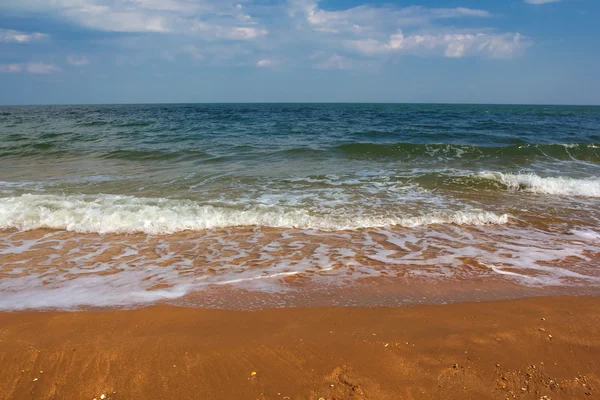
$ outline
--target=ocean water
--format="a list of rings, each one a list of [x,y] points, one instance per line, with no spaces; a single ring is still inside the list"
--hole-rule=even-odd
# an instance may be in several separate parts
[[[469,298],[482,290],[523,295],[561,292],[590,293],[600,288],[600,107],[451,105],[307,104],[196,104],[190,105],[133,105],[0,107],[0,309],[130,306],[170,300],[198,306],[240,307],[241,297],[247,307],[328,304],[390,304],[455,300],[458,287],[471,287],[458,297]],[[446,287],[430,296],[432,287]]]

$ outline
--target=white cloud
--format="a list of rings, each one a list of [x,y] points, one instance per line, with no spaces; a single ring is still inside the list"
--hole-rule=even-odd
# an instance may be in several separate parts
[[[485,10],[473,9],[462,7],[458,7],[456,8],[441,8],[429,10],[432,18],[440,19],[459,18],[469,17],[482,18],[492,17],[492,14]],[[423,10],[423,8],[415,7],[419,9]]]
[[[67,57],[67,61],[70,65],[77,66],[84,66],[89,64],[90,63],[88,58],[84,56],[77,56],[71,55]]]
[[[400,25],[405,27],[428,24],[436,20],[467,18],[487,18],[493,16],[487,11],[461,7],[455,8],[429,8],[418,6],[413,6],[404,8],[393,6],[376,6],[363,5],[344,10],[330,11],[322,9],[318,6],[319,0],[289,0],[289,13],[291,17],[304,16],[304,21],[312,30],[337,34],[364,32],[368,31],[375,32],[391,27],[396,28]]]
[[[517,54],[531,43],[519,33],[499,32],[487,27],[462,29],[457,27],[457,23],[465,19],[476,19],[480,21],[489,21],[493,19],[493,15],[487,11],[462,7],[452,8],[428,8],[419,6],[401,7],[391,5],[381,6],[362,5],[357,7],[332,11],[320,8],[318,0],[290,0],[288,13],[295,22],[297,29],[305,34],[305,41],[309,40],[321,51],[325,51],[343,58],[343,68],[364,65],[356,56],[375,60],[394,55],[440,56],[454,58],[477,56],[488,58],[509,58]],[[321,66],[336,65],[335,56],[330,63],[322,62]],[[448,20],[452,20],[449,27],[444,26]]]
[[[13,73],[26,72],[34,74],[48,74],[58,72],[62,70],[59,67],[53,64],[49,64],[41,62],[31,62],[33,63],[11,64],[0,64],[0,72],[9,73]]]
[[[107,31],[122,32],[166,32],[171,29],[167,25],[167,18],[159,13],[155,13],[150,10],[146,10],[142,8],[111,6],[95,4],[95,2],[83,0],[79,2],[62,2],[66,5],[59,10],[59,13],[65,17],[78,23],[83,26],[90,28]]]
[[[269,32],[265,29],[259,29],[251,27],[233,27],[223,36],[232,39],[246,40],[253,39],[260,36],[266,35]]]
[[[562,0],[525,0],[525,4],[526,3],[534,5],[541,5],[545,4],[552,3],[560,2]]]
[[[26,68],[27,72],[35,74],[48,74],[61,71],[61,69],[57,66],[53,64],[48,64],[41,62],[35,62],[31,63],[27,63]]]
[[[5,73],[15,73],[20,72],[24,69],[22,64],[0,64],[0,72]]]
[[[318,61],[314,64],[314,68],[318,69],[331,70],[344,70],[351,69],[352,65],[348,59],[338,54],[327,55],[323,53],[318,52],[311,56],[312,59]]]
[[[32,32],[28,33],[14,30],[0,29],[0,43],[26,43],[34,41],[48,38],[47,34],[36,32]]]
[[[39,0],[18,1],[14,0],[6,0],[6,4],[1,7],[12,9],[42,13],[49,15],[53,14],[76,23],[84,27],[106,31],[125,32],[163,32],[168,30],[167,23],[167,15],[154,9],[143,1],[131,0],[117,0],[108,2],[99,0],[55,0],[51,1]]]
[[[29,0],[24,2],[19,0],[4,0],[5,4],[0,5],[0,9],[14,9],[55,15],[85,27],[101,31],[120,32],[179,33],[201,32],[207,34],[210,39],[216,35],[197,28],[202,25],[218,30],[220,35],[232,39],[246,40],[266,34],[266,29],[255,26],[257,22],[245,11],[243,6],[232,0],[105,0]]]
[[[346,46],[364,55],[373,55],[398,53],[424,55],[431,54],[454,58],[458,58],[471,55],[483,55],[490,58],[507,58],[512,56],[528,44],[520,34],[507,33],[503,34],[487,33],[454,33],[432,34],[421,34],[405,35],[400,30],[394,34],[390,35],[386,43],[373,39],[355,40],[347,41]]]
[[[196,25],[191,29],[196,32],[204,32],[204,39],[211,39],[213,40],[217,39],[240,40],[251,40],[267,34],[269,32],[265,29],[252,27],[234,26],[225,26],[213,25],[202,22],[194,24]]]
[[[449,57],[453,58],[471,56],[490,58],[510,58],[524,49],[530,42],[518,33],[497,31],[489,26],[495,20],[493,15],[485,10],[462,7],[448,8],[432,8],[420,6],[402,7],[392,4],[379,6],[365,4],[345,9],[325,9],[319,0],[169,0],[1,0],[0,13],[5,9],[18,10],[23,16],[29,12],[72,23],[94,30],[138,34],[108,35],[95,41],[116,49],[112,57],[125,56],[132,65],[158,58],[174,61],[182,54],[186,54],[189,62],[201,62],[213,65],[238,65],[264,67],[273,67],[275,60],[286,60],[285,65],[310,66],[323,69],[371,68],[376,63],[382,64],[387,58],[409,55]],[[87,58],[70,56],[66,61],[71,65],[82,66],[90,62]],[[43,34],[25,33],[22,40],[39,40]],[[10,38],[16,37],[22,32],[10,31]],[[5,35],[7,31],[0,31],[0,42]],[[473,28],[475,23],[483,25],[479,28]]]
[[[274,65],[274,61],[270,59],[260,59],[256,64],[257,67],[271,67]]]
[[[129,3],[139,8],[157,11],[185,12],[191,13],[196,11],[201,8],[197,3],[201,2],[194,2],[174,0],[129,0]]]

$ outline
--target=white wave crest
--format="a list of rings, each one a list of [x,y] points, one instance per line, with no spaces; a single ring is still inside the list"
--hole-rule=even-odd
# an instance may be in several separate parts
[[[518,174],[494,172],[480,173],[480,177],[498,181],[506,185],[509,190],[522,190],[534,193],[562,196],[600,197],[600,178],[579,179],[566,177],[541,177],[533,173],[529,174],[519,173]]]
[[[0,229],[30,230],[44,228],[79,232],[118,233],[144,232],[151,234],[167,234],[182,231],[241,226],[259,226],[329,230],[342,230],[399,225],[409,227],[438,224],[479,225],[508,223],[508,216],[481,211],[438,212],[419,216],[408,217],[392,215],[388,217],[374,216],[357,216],[348,212],[344,213],[319,215],[309,214],[306,210],[264,206],[240,209],[204,205],[185,200],[141,198],[131,196],[109,195],[86,196],[82,195],[71,196],[37,195],[27,194],[22,196],[0,198]]]

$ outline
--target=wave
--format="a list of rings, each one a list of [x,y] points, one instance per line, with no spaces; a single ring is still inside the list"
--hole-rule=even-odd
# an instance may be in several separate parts
[[[423,157],[434,157],[450,159],[460,158],[464,159],[495,158],[512,158],[521,157],[525,158],[538,156],[560,160],[600,161],[600,144],[590,143],[556,144],[521,144],[497,147],[451,144],[426,144],[404,143],[383,144],[373,143],[353,143],[338,146],[333,149],[348,156],[364,156],[412,158]]]
[[[566,177],[541,177],[532,173],[527,174],[523,173],[511,174],[513,173],[486,172],[478,175],[485,179],[493,180],[504,184],[510,190],[520,190],[540,194],[545,194],[561,196],[596,197],[600,197],[600,178],[577,179]]]
[[[14,146],[4,146],[0,147],[0,155],[12,155],[37,153],[50,152],[54,151],[59,147],[56,143],[50,142],[42,142],[38,143],[33,143],[21,144]]]
[[[252,208],[240,209],[204,205],[188,200],[178,200],[159,198],[142,198],[130,196],[110,195],[87,196],[83,195],[66,196],[25,194],[21,196],[0,198],[0,229],[33,230],[43,228],[81,232],[110,233],[127,233],[142,232],[150,234],[167,234],[183,231],[242,226],[265,226],[269,227],[313,229],[332,231],[391,226],[399,226],[412,227],[439,224],[474,225],[507,224],[509,215],[497,215],[491,212],[479,211],[438,212],[414,216],[357,216],[350,213],[342,215],[315,215],[300,209],[289,209],[256,206]]]
[[[181,150],[177,151],[171,150],[167,151],[163,150],[132,150],[124,149],[105,151],[94,151],[88,150],[84,151],[72,149],[55,143],[39,143],[18,146],[6,147],[0,147],[0,157],[73,157],[88,156],[103,159],[109,159],[135,161],[158,161],[176,159],[199,159],[213,157],[209,154],[198,150]]]
[[[208,157],[211,155],[200,151],[186,150],[173,152],[154,150],[115,150],[104,154],[102,158],[109,159],[127,160],[131,161],[140,160],[154,161],[167,160],[179,158],[201,158]]]
[[[82,122],[75,124],[75,127],[98,127],[107,125],[111,125],[109,121],[105,121],[97,120],[95,121],[88,121]]]
[[[465,145],[456,144],[381,143],[364,142],[320,147],[299,147],[275,150],[258,146],[238,145],[229,156],[234,157],[241,151],[246,156],[252,153],[262,157],[282,157],[286,159],[309,157],[329,157],[333,156],[353,158],[388,158],[406,161],[422,159],[450,160],[454,159],[475,160],[484,160],[491,159],[524,162],[534,159],[572,161],[600,162],[600,144],[592,143],[552,144],[519,144],[493,147],[489,146]],[[181,148],[175,152],[172,146],[161,149],[142,149],[128,148],[97,149],[89,148],[85,150],[72,148],[70,143],[84,140],[93,141],[95,137],[85,136],[83,137],[66,137],[60,140],[51,138],[47,140],[25,143],[19,138],[12,140],[12,145],[0,146],[0,157],[65,156],[75,157],[85,155],[108,159],[124,159],[145,161],[160,160],[182,157],[189,159],[203,158],[211,155],[194,148]],[[173,138],[166,138],[164,144],[175,143]]]

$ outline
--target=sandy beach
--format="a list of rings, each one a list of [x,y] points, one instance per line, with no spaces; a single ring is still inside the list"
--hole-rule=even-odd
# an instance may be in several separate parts
[[[0,0],[0,400],[600,400],[600,51],[600,0],[427,1],[345,0]]]
[[[386,308],[293,308],[252,311],[227,311],[161,306],[132,310],[93,312],[17,312],[0,314],[0,399],[313,399],[592,399],[600,395],[600,297],[550,297],[492,302]]]
[[[251,400],[430,399],[600,399],[600,107],[467,104],[408,104],[234,103],[230,104],[126,104],[0,107],[0,399],[247,399]]]

